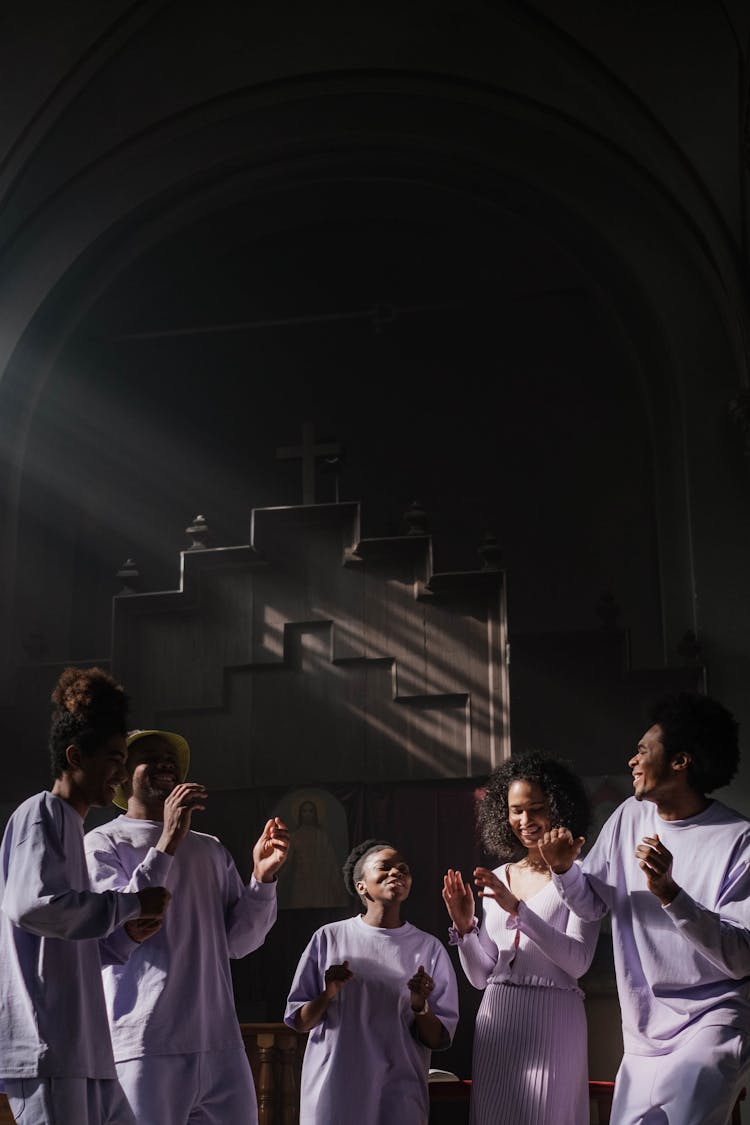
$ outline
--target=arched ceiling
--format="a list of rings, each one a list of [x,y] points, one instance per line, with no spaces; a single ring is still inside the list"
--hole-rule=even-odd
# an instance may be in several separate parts
[[[320,411],[338,431],[364,410],[371,424],[354,435],[346,484],[369,501],[379,531],[416,487],[461,534],[461,564],[481,523],[518,514],[516,541],[537,484],[552,482],[547,545],[580,549],[553,531],[570,490],[590,504],[591,525],[606,528],[603,557],[616,559],[620,516],[654,494],[675,523],[663,548],[685,572],[686,497],[680,458],[682,417],[672,401],[669,431],[654,442],[653,412],[681,394],[688,367],[729,387],[744,377],[743,199],[738,132],[728,125],[741,102],[742,10],[674,19],[670,5],[655,6],[649,29],[624,21],[617,38],[574,3],[565,27],[555,4],[396,5],[354,15],[332,2],[295,9],[295,36],[281,10],[226,2],[215,6],[163,3],[121,5],[105,26],[99,5],[79,5],[49,32],[39,9],[15,18],[15,46],[38,67],[24,79],[17,61],[9,73],[19,97],[5,103],[6,159],[0,171],[3,317],[0,339],[11,498],[20,496],[21,466],[49,473],[39,456],[71,378],[98,406],[97,376],[115,389],[109,414],[113,428],[134,387],[154,403],[153,449],[165,440],[174,455],[160,485],[169,505],[215,461],[222,417],[233,432],[226,469],[211,478],[222,496],[219,524],[233,530],[250,503],[274,502],[281,475],[272,450],[293,438],[265,422],[282,409],[289,425]],[[538,600],[538,575],[527,567],[527,605],[581,607],[593,583],[613,578],[588,541],[577,598]],[[376,480],[367,480],[364,452],[394,440],[382,425],[385,410],[398,432],[392,473],[381,460]],[[623,492],[608,526],[606,473],[590,473],[597,456],[619,464]],[[285,324],[136,340],[134,335],[229,322],[253,325],[271,320]],[[138,502],[115,529],[123,542],[158,519]],[[610,410],[632,421],[631,451],[611,441]],[[675,585],[675,629],[683,628],[690,596],[686,577]],[[695,57],[700,47],[703,130],[684,127],[695,120]],[[594,413],[583,447],[573,421],[579,400]],[[126,485],[134,438],[119,445],[120,483]],[[627,597],[658,619],[639,579]],[[469,444],[456,439],[469,418],[483,420]],[[655,63],[667,53],[675,62],[660,84]],[[285,476],[282,501],[293,502],[294,478]],[[626,551],[616,567],[629,571]]]

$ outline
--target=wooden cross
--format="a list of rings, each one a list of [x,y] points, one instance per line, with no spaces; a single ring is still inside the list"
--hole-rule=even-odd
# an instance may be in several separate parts
[[[315,444],[314,422],[306,421],[302,427],[302,446],[289,446],[281,447],[276,450],[276,456],[278,460],[301,459],[303,474],[303,505],[315,505],[315,471],[316,463],[319,458],[341,456],[342,448],[339,443],[333,442]]]

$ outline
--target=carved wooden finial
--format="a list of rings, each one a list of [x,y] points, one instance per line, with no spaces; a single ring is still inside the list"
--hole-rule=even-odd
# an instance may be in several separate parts
[[[682,637],[676,648],[677,653],[684,665],[689,665],[702,664],[704,656],[703,647],[693,629],[688,629]]]
[[[209,544],[210,531],[205,517],[200,513],[184,531],[192,540],[187,550],[203,550],[208,548]]]
[[[488,528],[485,532],[478,548],[478,554],[481,561],[481,569],[493,571],[500,570],[501,552],[498,539]]]
[[[132,558],[127,558],[118,571],[115,576],[123,584],[117,596],[130,595],[139,592],[141,576],[136,564]]]
[[[428,531],[428,519],[426,511],[418,501],[414,500],[409,507],[403,514],[403,521],[407,535],[425,535]]]

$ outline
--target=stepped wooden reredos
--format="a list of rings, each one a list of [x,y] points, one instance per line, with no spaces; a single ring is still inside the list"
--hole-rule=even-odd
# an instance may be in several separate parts
[[[507,632],[504,573],[492,568],[460,573],[433,573],[430,537],[423,534],[361,539],[359,504],[346,503],[254,510],[248,546],[184,551],[179,590],[117,597],[114,602],[113,667],[137,703],[138,725],[181,730],[194,748],[191,772],[214,790],[327,782],[481,777],[509,755]]]

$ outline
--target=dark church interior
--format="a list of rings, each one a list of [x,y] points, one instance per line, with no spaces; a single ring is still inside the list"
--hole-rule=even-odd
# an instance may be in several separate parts
[[[328,832],[338,865],[361,838],[397,839],[415,874],[408,919],[447,942],[442,872],[488,862],[475,829],[475,806],[490,771],[510,756],[537,749],[565,758],[585,781],[598,827],[632,789],[627,763],[642,732],[647,703],[667,691],[707,691],[740,721],[741,769],[720,799],[750,816],[750,601],[744,592],[750,570],[750,8],[740,1],[418,0],[372,4],[94,0],[8,2],[0,17],[0,455],[3,785],[0,827],[27,796],[48,786],[49,692],[65,666],[108,668],[130,693],[134,727],[181,731],[192,745],[191,773],[211,794],[193,827],[220,837],[248,879],[252,845],[271,814],[298,828],[305,799]],[[236,1005],[255,1073],[262,1125],[298,1122],[294,1072],[301,1046],[280,1022],[295,963],[315,928],[353,912],[341,898],[296,899],[291,875],[279,879],[280,917],[262,948],[232,965]],[[590,1079],[612,1083],[623,1051],[608,927],[585,981]],[[462,976],[454,949],[462,1016],[453,1046],[431,1064],[467,1081],[479,994]],[[433,1098],[432,1125],[468,1122],[466,1099]],[[86,827],[111,820],[113,808],[92,810]],[[592,1099],[591,1125],[609,1118]]]

